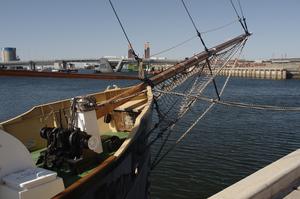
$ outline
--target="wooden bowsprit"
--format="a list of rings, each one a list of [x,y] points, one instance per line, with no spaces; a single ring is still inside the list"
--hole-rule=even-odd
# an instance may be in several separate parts
[[[179,74],[183,73],[192,67],[210,58],[215,55],[240,43],[250,36],[251,34],[245,33],[230,40],[216,46],[193,56],[183,61],[152,77],[140,84],[136,85],[122,93],[102,103],[96,107],[97,113],[98,118],[103,116],[112,111],[117,107],[125,103],[131,99],[135,96],[134,94],[146,89],[147,86],[151,86],[154,87],[165,81],[170,79]]]

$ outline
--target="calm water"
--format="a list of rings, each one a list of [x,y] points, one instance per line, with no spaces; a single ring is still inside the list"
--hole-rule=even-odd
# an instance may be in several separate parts
[[[132,85],[138,81],[131,81],[119,80],[115,81],[104,80],[82,79],[72,79],[50,78],[41,78],[19,77],[0,77],[0,122],[7,119],[29,110],[32,106],[44,103],[73,97],[75,96],[98,92],[106,89],[108,85],[112,85],[116,84],[120,87],[124,87]]]
[[[213,109],[174,150],[154,171],[151,178],[152,198],[206,198],[243,178],[261,168],[296,149],[300,148],[300,113],[271,112],[232,108],[216,105]],[[300,106],[300,80],[294,80],[280,81],[260,80],[232,79],[229,84],[224,94],[224,99],[253,103],[278,105],[281,106]],[[177,137],[187,128],[184,128],[180,131],[175,131],[173,137]],[[196,116],[190,113],[190,118],[195,118]]]
[[[225,107],[216,105],[213,109],[175,149],[161,163],[153,172],[151,178],[151,198],[205,198],[217,192],[279,158],[300,147],[300,113],[269,112]],[[125,87],[135,82],[123,81],[81,80],[46,78],[22,78],[0,77],[0,122],[26,111],[34,105],[52,101],[100,91],[105,89],[109,85],[115,84]],[[279,81],[261,80],[232,79],[223,97],[229,100],[248,102],[250,103],[269,104],[283,106],[300,106],[300,80]],[[173,136],[178,136],[183,131],[176,131]],[[152,148],[158,148],[158,144]]]

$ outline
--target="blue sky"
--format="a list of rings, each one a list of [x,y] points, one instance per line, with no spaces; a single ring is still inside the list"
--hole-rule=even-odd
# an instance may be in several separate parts
[[[0,38],[0,47],[17,47],[17,53],[22,60],[35,59],[76,58],[92,58],[107,55],[125,56],[127,52],[127,43],[107,0],[48,0],[0,0],[0,17],[1,21]],[[299,24],[300,14],[300,0],[241,0],[248,23],[250,31],[254,33],[248,43],[243,56],[249,59],[265,59],[285,56],[292,57],[300,57],[300,28]],[[112,0],[137,53],[142,56],[144,43],[149,40],[151,47],[151,54],[160,51],[191,37],[195,34],[193,27],[184,10],[180,0]],[[186,0],[187,5],[200,31],[204,31],[227,23],[237,18],[230,5],[229,0]],[[242,30],[238,23],[236,23],[220,31],[204,35],[204,39],[209,47],[240,34]],[[195,39],[185,45],[172,51],[161,55],[170,58],[182,58],[203,50],[199,40]]]

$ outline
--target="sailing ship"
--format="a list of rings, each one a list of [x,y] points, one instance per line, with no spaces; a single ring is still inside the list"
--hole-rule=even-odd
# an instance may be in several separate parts
[[[93,109],[95,105],[114,97],[128,90],[128,88],[123,89],[115,88],[74,100],[65,100],[38,106],[23,114],[5,122],[1,123],[1,157],[6,157],[1,164],[3,168],[0,173],[4,183],[0,185],[0,198],[19,198],[14,194],[19,194],[20,198],[64,198],[93,198],[97,196],[104,198],[146,198],[148,185],[147,181],[149,161],[149,149],[146,148],[147,140],[144,133],[150,129],[153,97],[150,87],[139,93],[129,100],[116,108],[109,114],[97,118],[96,113]],[[69,128],[67,118],[71,118],[70,111],[72,107],[76,107],[76,126],[81,128]],[[36,165],[46,169],[37,169]],[[99,135],[102,142],[98,142]],[[56,171],[58,176],[54,177]]]
[[[29,111],[14,118],[0,123],[0,154],[2,158],[0,166],[0,198],[57,198],[149,198],[149,185],[148,178],[150,170],[164,157],[155,157],[152,163],[150,157],[150,148],[152,143],[161,136],[161,132],[170,132],[178,122],[203,95],[203,91],[212,83],[216,86],[214,80],[215,76],[225,67],[227,63],[245,44],[250,34],[246,29],[245,33],[225,42],[205,50],[149,78],[140,75],[142,83],[126,88],[113,88],[102,92],[37,106]],[[154,126],[152,122],[152,114],[154,107],[159,118],[158,122]],[[156,139],[149,141],[149,135],[159,129]],[[211,100],[211,104],[202,110],[204,115],[214,104]],[[137,58],[140,68],[142,67],[142,60]],[[223,93],[216,90],[218,97]],[[211,73],[204,72],[207,68]],[[201,34],[197,31],[202,42]],[[171,98],[166,102],[166,98]]]
[[[19,198],[14,196],[20,195],[24,198],[36,197],[34,198],[96,198],[100,196],[104,198],[147,198],[149,185],[147,181],[150,168],[150,156],[148,144],[148,133],[151,128],[151,115],[154,102],[153,93],[154,88],[163,89],[167,92],[172,90],[191,76],[197,76],[202,69],[199,64],[206,65],[206,59],[243,42],[250,35],[244,34],[212,48],[208,52],[204,51],[160,73],[137,85],[122,89],[117,88],[100,93],[38,106],[23,114],[7,121],[1,123],[1,157],[6,157],[1,163],[0,177],[4,181],[0,186],[0,198]]]

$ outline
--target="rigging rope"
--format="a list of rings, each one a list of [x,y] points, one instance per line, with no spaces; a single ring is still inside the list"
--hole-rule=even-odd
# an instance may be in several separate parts
[[[178,143],[180,143],[199,121],[205,116],[216,103],[217,102],[219,102],[219,100],[213,100],[209,101],[212,102],[205,110],[195,121],[176,141],[176,142],[171,145],[172,146],[168,148],[163,155],[159,157],[160,154],[164,145],[166,144],[166,140],[169,138],[170,134],[170,131],[169,133],[167,136],[167,137],[160,148],[159,151],[151,165],[151,170],[153,170],[168,154],[169,153],[175,148]],[[214,76],[217,75],[220,70],[224,67],[225,67],[228,62],[233,55],[234,54],[239,50],[243,51],[243,46],[245,45],[246,39],[238,46],[239,47],[235,50],[233,50],[223,65],[218,71],[211,79],[215,77]],[[200,90],[201,91],[194,96],[196,96],[193,101],[189,104],[189,106],[185,111],[185,113],[189,110],[196,101],[196,99],[200,98],[200,96],[202,92],[206,87],[208,85],[209,81],[207,81],[203,88]],[[219,94],[222,95],[225,87],[226,87],[227,83],[223,85],[222,92]],[[182,93],[181,94],[182,97],[187,97],[186,94]],[[179,119],[183,117],[184,114],[179,118]],[[173,92],[171,93],[175,93],[177,92]],[[239,57],[241,54],[240,52]],[[173,124],[172,129],[174,126]]]
[[[174,127],[177,121],[181,119],[191,108],[194,104],[196,102],[195,98],[193,101],[189,102],[188,106],[186,108],[183,113],[180,114],[180,118],[179,116],[176,121],[173,123],[170,129],[166,129],[170,131],[169,132],[166,137],[161,146],[153,161],[151,165],[151,170],[153,170],[163,159],[168,153],[172,151],[175,147],[190,131],[206,114],[213,106],[215,104],[211,104],[202,114],[182,136],[177,140],[175,144],[173,144],[159,159],[159,156],[161,153],[166,143],[169,138]],[[208,85],[209,81],[203,86],[202,86],[200,90],[197,94],[196,96],[200,96],[202,92],[206,87]],[[226,64],[230,59],[232,55],[229,55],[228,59],[225,62],[222,67],[224,67]],[[183,94],[183,96],[186,96],[186,94]],[[237,51],[239,49],[238,47]],[[196,81],[198,81],[197,78]],[[224,85],[223,88],[224,90]]]
[[[152,170],[167,156],[177,145],[177,144],[181,142],[184,138],[192,129],[206,114],[213,106],[215,104],[213,103],[205,110],[206,111],[202,113],[192,125],[188,128],[170,148],[155,162],[151,165],[151,170]]]
[[[149,132],[147,133],[146,137],[149,137],[151,133],[153,133],[155,129],[157,129],[161,123],[162,123],[168,118],[166,118],[168,114],[174,107],[180,99],[179,98],[175,100],[175,101],[167,110],[164,114],[160,111],[157,99],[158,98],[161,96],[157,97],[154,96],[154,100],[155,108],[156,111],[158,116],[158,120],[159,120]],[[148,145],[149,148],[156,140],[162,136],[163,130],[161,130],[157,135]],[[189,83],[189,84],[185,86],[184,90],[188,89],[188,88],[192,82]],[[167,130],[168,126],[167,128],[163,131]],[[202,72],[201,70],[200,73]],[[199,75],[200,77],[200,74]]]
[[[208,49],[201,35],[201,34],[196,26],[194,21],[188,9],[187,8],[186,4],[185,4],[184,0],[181,0],[182,3],[186,12],[187,13],[189,18],[193,25],[197,34],[197,35],[201,41],[201,42],[204,47],[206,52],[207,51],[208,53]]]
[[[231,5],[233,8],[237,16],[238,20],[240,23],[245,32],[245,33],[249,34],[248,29],[246,28],[247,26],[245,22],[245,18],[243,16],[244,22],[243,24],[243,22],[240,16],[240,15],[237,10],[235,5],[234,4],[232,0],[230,0]],[[242,12],[240,1],[239,2],[238,0],[241,11]]]
[[[131,42],[130,41],[128,36],[125,30],[119,17],[115,9],[113,4],[112,4],[111,0],[109,0],[110,5],[115,15],[122,30],[124,35],[125,36],[127,41],[129,45],[132,50],[132,54],[134,55],[135,60],[139,61],[140,59],[136,53],[135,52]]]
[[[185,115],[193,104],[194,103],[190,103],[186,109],[184,110],[180,110],[178,117],[173,121],[172,121],[158,133],[157,137],[152,141],[150,142],[149,146],[151,146],[158,138],[162,136],[162,132],[168,131],[168,133],[166,137],[163,141],[163,142],[156,155],[154,158],[153,163],[156,162],[163,149],[171,134],[173,129],[178,121]],[[197,73],[196,72],[197,76],[200,76],[203,70],[202,71],[203,67],[202,65],[202,69],[198,72]],[[178,98],[175,103],[170,107],[169,112],[179,100]],[[184,90],[186,90],[188,86],[189,86],[192,84],[192,80],[185,88]],[[161,123],[164,122],[165,118],[166,120],[166,115],[163,119],[164,120],[159,122]],[[198,78],[198,77],[196,77],[196,82]]]
[[[197,35],[195,35],[191,37],[173,46],[166,49],[153,54],[150,56],[153,57],[159,55],[174,49],[187,43],[197,37]]]
[[[189,42],[199,36],[195,35],[175,45],[160,51],[151,55],[150,57],[153,57],[167,52],[177,48]],[[212,32],[214,32],[220,30],[229,26],[237,22],[238,22],[238,20],[235,20],[231,21],[223,25],[213,28],[209,29],[205,31],[200,32],[202,35],[205,34]]]
[[[260,110],[276,111],[289,112],[300,112],[300,107],[287,107],[279,106],[263,105],[253,104],[237,102],[227,101],[222,101],[218,102],[215,102],[222,105],[224,105],[233,107],[244,108]]]
[[[233,101],[221,100],[216,100],[208,97],[192,95],[188,97],[199,100],[201,100],[212,103],[214,103],[222,105],[234,107],[251,109],[262,110],[274,111],[291,112],[300,112],[300,107],[287,107],[283,106],[267,105],[256,104],[237,102]],[[185,97],[187,96],[183,93],[175,92],[160,91],[156,91],[166,94],[174,95],[178,96]]]
[[[231,52],[227,59],[225,61],[220,68],[216,73],[214,76],[207,78],[209,79],[204,80],[203,84],[199,85],[196,86],[198,87],[197,90],[195,92],[197,93],[196,96],[200,96],[202,93],[213,79],[226,65],[231,58],[232,56],[239,48],[235,49],[236,48],[232,48],[227,52]],[[165,91],[158,89],[160,88],[155,88],[154,91],[162,94],[168,94],[177,93],[175,92],[171,92],[169,91],[174,89],[165,89]],[[184,113],[195,103],[195,99],[194,101],[193,98],[191,102],[184,103],[187,104],[189,105],[183,108],[185,108],[185,112]],[[181,95],[187,97],[191,95],[191,93],[189,94],[185,93]],[[200,68],[200,73],[196,73],[200,75],[202,73],[202,69],[204,68]],[[181,107],[180,110],[182,110],[183,107]],[[225,55],[221,54],[219,54],[223,56]],[[193,89],[193,88],[194,87],[190,88]],[[185,88],[184,90],[186,90]],[[190,100],[189,98],[188,100]],[[179,111],[181,112],[183,111]],[[196,80],[197,82],[197,79]],[[180,114],[181,116],[181,113]]]
[[[200,32],[202,35],[205,34],[219,30],[227,27],[233,24],[238,22],[238,20],[233,20],[225,24],[215,28],[209,29],[205,31]]]
[[[238,4],[241,12],[242,17],[244,18],[244,15],[243,10],[241,5],[240,0],[238,0]]]
[[[248,32],[248,29],[245,16],[244,15],[243,9],[241,5],[240,0],[238,0],[238,4],[240,9],[243,21],[247,32]]]
[[[233,66],[231,67],[230,72],[226,79],[222,89],[221,88],[220,95],[222,95],[225,89],[225,88],[227,85],[231,76],[231,72],[235,67],[237,63],[238,59],[241,55],[247,40],[247,38],[243,41],[241,49],[239,54],[235,60]]]
[[[177,144],[181,142],[186,136],[194,127],[211,109],[215,104],[219,104],[229,106],[231,106],[243,108],[248,108],[261,110],[280,111],[295,111],[300,112],[300,107],[284,107],[265,105],[259,105],[236,102],[226,101],[221,101],[203,97],[198,96],[197,99],[201,99],[206,101],[211,102],[210,106],[205,110],[189,128],[178,138],[174,144],[169,147],[167,151],[158,159],[156,157],[156,159],[151,166],[151,170],[153,170],[170,152],[175,148]],[[228,82],[228,77],[226,81],[227,82],[225,82],[221,91],[220,95],[222,95],[225,88]],[[240,53],[238,57],[240,56],[245,44],[246,40],[243,43]],[[187,95],[179,93],[183,97],[187,97],[185,96]],[[170,92],[168,93],[173,93],[177,94],[174,92]],[[234,66],[236,63],[236,61],[235,62]],[[227,76],[230,77],[230,76],[231,75]],[[237,60],[238,58],[235,59]]]
[[[196,26],[192,17],[184,1],[185,0],[181,0],[182,3],[184,7],[187,14],[188,14],[189,18],[193,25],[197,33],[197,35],[199,38],[202,44],[203,45],[206,52],[210,53],[210,52],[207,47],[201,35],[201,34]],[[213,78],[213,82],[212,80],[215,90],[216,94],[218,99],[220,100],[220,96],[218,90],[215,80]],[[212,71],[209,59],[207,57],[206,62],[206,63],[210,72],[210,75],[212,75]]]

